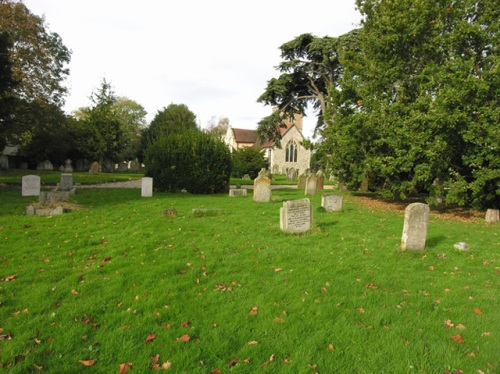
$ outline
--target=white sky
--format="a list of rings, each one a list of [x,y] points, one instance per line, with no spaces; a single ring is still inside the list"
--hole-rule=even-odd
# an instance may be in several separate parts
[[[355,0],[255,0],[246,2],[231,0],[23,0],[32,13],[44,17],[49,30],[60,35],[65,46],[72,51],[70,75],[67,81],[70,92],[66,100],[65,110],[69,113],[80,107],[92,105],[88,97],[100,87],[103,78],[110,82],[116,95],[134,100],[146,109],[148,124],[159,111],[171,104],[185,104],[196,115],[200,126],[205,129],[212,117],[228,117],[232,127],[254,129],[261,118],[270,114],[272,109],[257,102],[257,98],[264,92],[268,80],[279,75],[275,68],[281,61],[279,46],[304,33],[310,33],[319,37],[341,35],[357,27],[361,18],[355,7]],[[312,112],[304,121],[304,135],[310,138],[316,121]]]

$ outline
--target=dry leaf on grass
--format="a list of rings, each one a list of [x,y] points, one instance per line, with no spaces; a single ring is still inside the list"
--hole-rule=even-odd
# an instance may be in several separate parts
[[[176,342],[189,342],[190,340],[190,336],[187,334],[184,335],[176,339]]]
[[[154,334],[149,334],[146,339],[145,342],[145,343],[149,343],[154,340],[155,340],[157,336]]]
[[[96,362],[96,360],[79,360],[80,363],[85,366],[93,366]]]
[[[123,363],[119,365],[119,374],[124,374],[128,372],[129,368],[133,366],[133,364],[131,363]]]

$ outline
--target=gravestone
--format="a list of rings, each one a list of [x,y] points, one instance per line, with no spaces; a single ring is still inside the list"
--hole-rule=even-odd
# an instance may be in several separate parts
[[[101,170],[106,173],[113,173],[115,170],[115,163],[109,160],[105,160],[101,166]]]
[[[84,159],[77,159],[75,167],[76,171],[89,171],[90,167],[90,164],[88,160]]]
[[[5,169],[5,170],[9,169],[9,161],[7,156],[5,155],[0,155],[0,169]]]
[[[127,172],[128,170],[128,163],[126,162],[122,162],[118,163],[117,171],[120,172]]]
[[[64,209],[62,206],[58,206],[54,208],[37,208],[32,205],[29,205],[26,210],[26,215],[50,216],[55,215],[61,215],[64,213]]]
[[[254,181],[253,202],[269,202],[271,198],[271,179],[267,176],[268,174],[264,168],[259,173],[258,177]]]
[[[323,194],[322,197],[321,205],[327,212],[332,211],[341,211],[342,209],[343,200],[343,196],[339,195],[331,194]]]
[[[68,173],[62,173],[60,179],[59,189],[63,191],[69,191],[73,189],[73,175]]]
[[[38,196],[40,193],[40,177],[36,175],[26,175],[22,177],[22,196]]]
[[[70,159],[66,159],[68,160],[65,160],[64,172],[68,173],[72,173],[73,172],[72,161]]]
[[[247,189],[230,189],[229,192],[229,196],[232,197],[242,196],[245,197],[247,196]]]
[[[170,218],[176,218],[178,215],[178,213],[176,209],[170,208],[168,208],[163,210],[163,217]]]
[[[305,232],[311,229],[313,222],[313,215],[312,206],[308,197],[303,199],[286,201],[280,209],[280,228],[283,232],[292,233],[300,233]]]
[[[305,189],[306,183],[307,178],[310,173],[309,174],[309,169],[306,169],[306,170],[303,174],[299,175],[298,180],[297,189]]]
[[[37,170],[49,171],[53,171],[54,169],[53,165],[49,160],[45,160],[45,161],[38,163],[37,168]]]
[[[144,197],[152,197],[153,195],[153,178],[149,177],[144,177],[142,178],[141,191],[141,196]]]
[[[495,223],[500,221],[500,210],[496,209],[487,209],[486,216],[485,214],[485,219],[486,223],[490,224]]]
[[[129,170],[132,172],[139,172],[141,169],[141,165],[140,163],[135,161],[131,161],[129,165]]]
[[[39,204],[43,206],[46,205],[50,205],[54,203],[61,202],[68,202],[70,199],[70,192],[68,191],[54,191],[52,192],[40,192],[39,199]]]
[[[249,174],[244,174],[242,178],[244,180],[251,180],[251,178]]]
[[[279,174],[279,165],[277,164],[276,163],[273,167],[272,172],[274,174]]]
[[[101,172],[101,167],[99,163],[98,162],[94,162],[90,165],[89,172],[91,174],[97,174]]]
[[[287,172],[287,180],[290,181],[294,181],[297,175],[296,170],[295,168],[291,167],[290,167]]]
[[[312,173],[308,175],[306,179],[305,190],[305,195],[315,195],[317,187],[317,177],[315,173]]]
[[[401,242],[401,250],[423,250],[425,247],[430,210],[429,205],[421,203],[412,203],[407,206],[405,210],[405,217],[402,237]]]
[[[320,169],[316,174],[317,178],[316,187],[316,191],[323,191],[324,189],[324,181],[325,177],[323,172]]]

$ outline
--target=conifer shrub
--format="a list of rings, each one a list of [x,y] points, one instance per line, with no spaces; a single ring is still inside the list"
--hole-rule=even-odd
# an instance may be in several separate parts
[[[228,190],[231,170],[231,155],[226,145],[218,139],[200,131],[188,131],[181,133],[166,135],[148,146],[145,153],[146,176],[154,178],[154,190],[174,192],[184,189],[191,193],[198,194],[209,194],[222,192]]]
[[[240,178],[247,174],[253,179],[257,177],[259,172],[262,168],[268,168],[269,166],[267,161],[263,153],[260,148],[246,147],[233,151],[231,156],[232,162],[233,167],[232,172],[233,177]]]

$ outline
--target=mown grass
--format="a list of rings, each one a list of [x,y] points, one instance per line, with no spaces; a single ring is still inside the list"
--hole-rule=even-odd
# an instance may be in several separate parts
[[[92,373],[117,373],[121,364],[131,363],[130,372],[147,372],[157,365],[178,373],[258,373],[389,373],[500,372],[500,318],[499,311],[500,270],[497,262],[500,245],[500,227],[480,220],[465,222],[431,217],[426,251],[399,252],[403,214],[365,206],[346,194],[343,212],[327,213],[320,208],[321,193],[311,198],[314,208],[314,227],[309,233],[298,235],[283,234],[279,228],[279,210],[284,200],[303,198],[303,190],[274,190],[272,203],[254,203],[251,196],[231,198],[224,194],[209,196],[157,193],[151,198],[141,198],[138,189],[79,189],[72,201],[81,208],[61,216],[47,217],[24,216],[24,209],[35,198],[21,197],[19,188],[0,187],[0,240],[0,366],[9,372]],[[192,208],[223,209],[224,215],[194,217]],[[459,252],[452,247],[457,241],[466,241],[471,247],[471,252]],[[163,209],[177,209],[178,218],[162,218]]]

